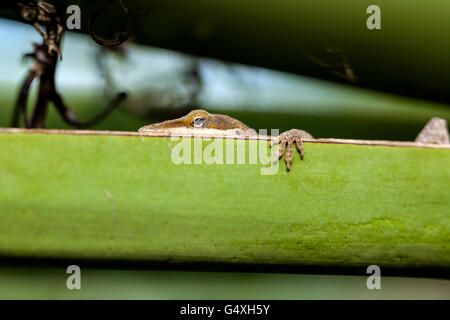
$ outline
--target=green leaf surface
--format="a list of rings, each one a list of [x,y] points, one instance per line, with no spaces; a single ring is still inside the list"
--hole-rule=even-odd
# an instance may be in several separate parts
[[[449,236],[450,232],[450,191],[450,150],[400,147],[344,145],[305,143],[306,157],[302,162],[296,152],[291,172],[287,173],[283,162],[276,175],[261,175],[261,164],[173,164],[170,151],[177,143],[162,137],[150,137],[99,135],[2,133],[0,137],[0,255],[4,257],[74,259],[120,260],[143,262],[218,263],[268,265],[366,267],[371,264],[392,268],[448,268],[450,264]],[[203,140],[203,149],[212,142]],[[248,157],[249,141],[244,141]]]

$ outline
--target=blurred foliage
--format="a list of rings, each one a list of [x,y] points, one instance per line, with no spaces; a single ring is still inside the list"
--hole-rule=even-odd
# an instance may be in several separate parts
[[[284,131],[293,128],[299,128],[309,131],[316,137],[325,137],[363,139],[380,139],[406,141],[413,141],[428,120],[435,115],[450,120],[450,110],[424,102],[422,107],[420,102],[413,103],[400,99],[386,98],[384,107],[382,102],[377,105],[362,108],[339,106],[331,107],[329,112],[318,111],[314,112],[288,107],[281,101],[279,106],[274,106],[272,110],[260,110],[256,107],[247,106],[242,109],[232,109],[218,104],[211,106],[203,105],[171,109],[166,107],[158,107],[158,100],[146,100],[146,91],[129,92],[129,99],[99,124],[95,125],[92,129],[135,131],[140,127],[147,124],[181,116],[197,106],[215,113],[223,113],[236,118],[256,129],[277,129]],[[88,119],[99,113],[104,107],[108,100],[100,94],[70,90],[62,92],[69,106],[78,114],[81,119]],[[0,89],[0,126],[9,127],[16,95],[13,90]],[[70,128],[50,105],[47,123],[47,128]],[[30,98],[29,109],[33,106]],[[370,94],[366,99],[370,104]],[[158,94],[154,90],[153,95]]]
[[[450,5],[449,0],[436,0],[431,4],[423,1],[391,0],[381,0],[376,3],[381,9],[381,30],[370,30],[366,29],[367,7],[374,2],[367,0],[349,0],[345,1],[323,0],[319,4],[314,0],[249,0],[245,1],[235,0],[220,1],[198,0],[187,1],[183,0],[141,0],[122,2],[131,10],[134,29],[129,41],[222,60],[270,68],[405,95],[449,103],[450,65],[450,20],[448,16]],[[109,1],[112,5],[105,6],[98,15],[94,30],[102,37],[111,38],[126,28],[126,14],[116,1]],[[83,1],[81,5],[83,22],[81,32],[88,33],[88,20],[98,7],[99,1]],[[342,71],[342,64],[347,62],[358,81],[349,81],[339,76],[337,71]],[[11,14],[4,10],[0,16],[12,18]],[[67,4],[77,2],[70,0]]]
[[[245,1],[235,0],[220,1],[198,0],[187,1],[181,0],[141,0],[125,2],[132,11],[138,13],[132,16],[134,29],[130,40],[141,44],[166,48],[202,56],[274,69],[406,95],[449,103],[450,63],[450,20],[447,13],[450,9],[450,2],[446,0],[437,0],[430,4],[426,2],[401,0],[380,0],[375,3],[381,8],[381,30],[370,30],[366,29],[367,8],[373,1],[350,0],[339,2],[332,0],[322,0],[319,5],[315,0],[249,0]],[[96,31],[108,34],[124,30],[124,13],[118,5],[106,6],[99,15]],[[85,1],[82,6],[84,20],[81,32],[87,33],[87,21],[97,4]],[[349,81],[337,75],[345,60],[358,81]]]
[[[66,283],[68,276],[64,267],[40,268],[0,267],[0,299],[450,299],[450,282],[446,280],[420,279],[421,278],[382,277],[381,290],[368,290],[366,286],[367,276],[296,275],[290,274],[280,274],[177,271],[120,270],[91,269],[81,265],[81,290],[67,290]]]

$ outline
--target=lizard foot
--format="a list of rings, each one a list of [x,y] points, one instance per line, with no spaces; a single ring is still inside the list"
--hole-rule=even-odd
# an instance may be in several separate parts
[[[312,135],[305,131],[296,129],[292,129],[287,131],[272,139],[271,143],[271,147],[278,144],[278,149],[276,157],[273,163],[276,163],[283,155],[286,148],[286,152],[285,159],[287,169],[289,172],[291,164],[293,160],[293,144],[295,143],[298,151],[299,151],[302,160],[304,156],[303,143],[303,139],[313,139]]]

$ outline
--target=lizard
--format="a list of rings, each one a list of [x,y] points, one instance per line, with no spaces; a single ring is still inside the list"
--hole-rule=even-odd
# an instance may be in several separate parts
[[[196,109],[184,116],[179,118],[149,125],[140,128],[138,132],[142,134],[163,131],[169,134],[179,129],[187,129],[185,130],[198,129],[235,130],[241,135],[254,136],[259,136],[255,131],[242,122],[229,116],[221,114],[213,114],[201,109]],[[285,159],[287,171],[290,171],[291,166],[293,159],[293,144],[295,144],[297,149],[300,154],[300,158],[304,159],[303,139],[314,139],[311,134],[303,130],[296,129],[292,129],[282,133],[276,137],[272,137],[270,146],[278,145],[275,161],[278,161],[285,153]]]
[[[213,114],[201,109],[196,109],[184,116],[179,118],[149,125],[139,128],[138,133],[145,134],[163,132],[167,134],[173,133],[180,129],[185,129],[187,130],[196,129],[237,130],[237,135],[258,136],[255,130],[252,129],[242,122],[229,116],[221,114]],[[304,159],[303,139],[314,139],[312,135],[304,130],[296,129],[292,129],[282,133],[276,137],[271,137],[271,147],[278,144],[278,148],[275,159],[277,162],[285,153],[285,159],[287,171],[290,171],[291,166],[293,159],[293,145],[294,143],[300,154],[300,158]],[[448,144],[450,139],[446,120],[438,117],[433,117],[420,132],[415,141],[417,143]]]

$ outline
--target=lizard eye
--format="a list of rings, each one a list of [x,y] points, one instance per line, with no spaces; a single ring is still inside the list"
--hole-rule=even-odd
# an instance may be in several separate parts
[[[201,128],[205,119],[204,117],[198,117],[193,120],[192,125],[195,128]]]

